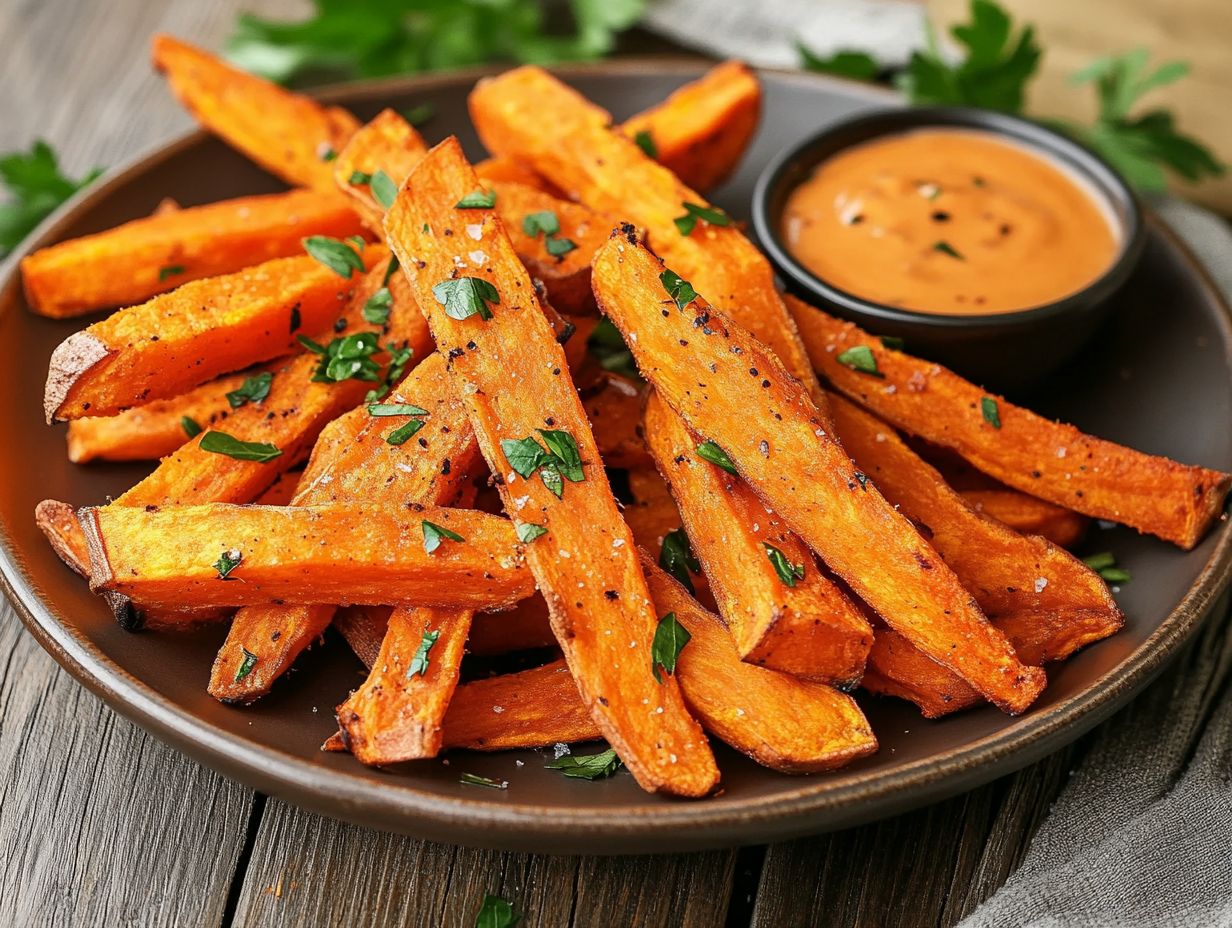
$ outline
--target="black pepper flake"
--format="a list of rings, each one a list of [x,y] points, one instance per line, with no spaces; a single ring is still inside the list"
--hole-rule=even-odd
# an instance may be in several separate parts
[[[463,349],[457,348],[453,348],[448,351],[447,357],[452,360],[462,356],[464,353]]]
[[[421,437],[417,439],[417,443],[421,446],[419,447],[426,449],[428,446],[427,440]]]
[[[473,351],[477,349],[477,344],[472,340],[466,344],[466,348]]]
[[[547,426],[551,427],[555,425],[554,417],[547,417],[543,420]]]
[[[335,333],[341,333],[347,326],[347,321],[345,317],[340,317],[334,322],[333,327]]]
[[[771,385],[771,381],[768,379],[763,379],[760,385],[764,388],[769,388]]]
[[[765,457],[769,458],[769,444],[767,440],[763,439],[759,443],[759,450],[761,454]]]
[[[441,471],[442,475],[449,475],[451,471],[451,462],[449,458],[445,458],[442,463],[442,467]]]
[[[597,699],[598,702],[605,707],[609,705],[609,702],[607,698],[603,696],[598,696]]]
[[[856,471],[853,476],[860,485],[863,490],[867,491],[869,479],[866,474]]]
[[[619,592],[615,590],[605,590],[604,593],[605,598],[609,600],[614,601],[619,599]]]
[[[943,223],[949,221],[951,217],[949,213],[941,210],[938,210],[931,213],[931,219],[936,222]]]

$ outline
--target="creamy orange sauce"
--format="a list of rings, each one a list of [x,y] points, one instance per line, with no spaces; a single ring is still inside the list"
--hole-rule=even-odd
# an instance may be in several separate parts
[[[947,315],[1009,312],[1045,304],[1080,290],[1100,276],[1115,260],[1121,243],[1105,207],[1081,179],[1045,155],[978,130],[935,129],[889,136],[850,148],[826,160],[788,197],[780,231],[789,250],[803,265],[831,285],[865,299],[902,308]]]

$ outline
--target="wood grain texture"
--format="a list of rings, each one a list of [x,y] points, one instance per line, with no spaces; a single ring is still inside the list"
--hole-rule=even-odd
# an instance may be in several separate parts
[[[561,857],[454,848],[378,832],[318,817],[276,800],[269,800],[262,818],[233,922],[237,928],[275,928],[310,924],[360,926],[472,926],[484,896],[490,893],[510,901],[529,925],[557,928],[609,928],[613,926],[712,926],[722,924],[727,912],[736,851],[683,855],[609,858]]]

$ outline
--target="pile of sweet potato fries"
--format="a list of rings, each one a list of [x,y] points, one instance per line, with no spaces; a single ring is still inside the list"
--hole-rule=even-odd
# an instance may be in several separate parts
[[[931,718],[987,701],[1011,714],[1026,711],[1047,683],[1043,666],[1118,631],[1123,618],[1101,574],[1069,553],[1091,518],[1118,522],[1190,549],[1221,514],[1230,475],[1132,451],[1042,418],[778,291],[769,261],[703,193],[728,177],[754,134],[762,101],[756,76],[739,63],[724,64],[623,125],[542,70],[528,66],[479,82],[470,98],[471,119],[493,157],[472,166],[453,137],[430,148],[406,119],[389,109],[368,123],[240,72],[188,44],[161,36],[153,61],[200,123],[293,187],[290,192],[177,208],[33,253],[21,265],[31,307],[54,318],[124,307],[63,341],[51,358],[44,405],[48,421],[67,420],[70,460],[157,460],[151,475],[105,506],[42,502],[36,517],[55,550],[105,598],[124,627],[171,630],[202,622],[230,622],[208,684],[215,698],[238,705],[258,700],[332,622],[371,670],[338,707],[334,747],[371,766],[432,757],[447,748],[500,750],[604,739],[645,790],[683,796],[713,794],[720,778],[708,735],[781,772],[829,771],[878,748],[852,688],[909,699]],[[605,370],[585,346],[602,316],[619,331],[645,382]],[[535,648],[549,663],[460,682],[464,654],[505,655]]]

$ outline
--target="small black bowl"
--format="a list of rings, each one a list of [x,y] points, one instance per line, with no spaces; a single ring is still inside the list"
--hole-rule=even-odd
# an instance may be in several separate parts
[[[1098,157],[1068,137],[1028,120],[984,110],[961,108],[898,108],[878,111],[835,123],[779,155],[762,173],[753,192],[752,219],[757,236],[793,293],[809,302],[855,322],[875,334],[903,338],[909,352],[934,359],[987,386],[1014,391],[1039,380],[1074,353],[1113,309],[1112,297],[1123,286],[1142,254],[1147,233],[1138,201],[1121,176]],[[779,221],[788,195],[819,163],[844,149],[879,137],[922,129],[950,127],[980,130],[1000,135],[1062,163],[1088,182],[1095,194],[1103,199],[1118,228],[1122,249],[1102,276],[1075,293],[1046,304],[1017,311],[978,315],[941,315],[888,306],[853,295],[824,281],[794,258],[779,235]]]

